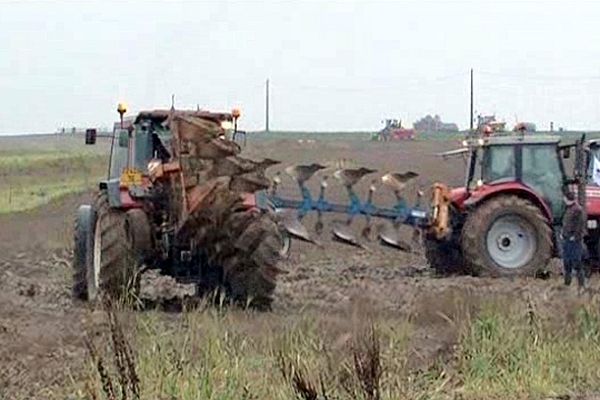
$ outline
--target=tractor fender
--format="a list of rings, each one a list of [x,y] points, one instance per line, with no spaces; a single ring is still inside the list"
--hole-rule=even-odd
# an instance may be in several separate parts
[[[520,197],[529,201],[540,209],[550,224],[552,223],[553,219],[552,213],[547,203],[534,191],[528,187],[518,183],[512,182],[510,183],[504,183],[493,185],[484,185],[471,193],[469,197],[462,204],[457,204],[456,207],[462,210],[475,207],[492,198],[502,195],[512,195]]]
[[[120,184],[119,179],[111,179],[100,182],[99,189],[106,192],[108,199],[109,206],[112,208],[121,208],[122,206]]]
[[[101,181],[99,185],[99,189],[106,192],[107,194],[109,205],[112,208],[119,208],[126,209],[139,208],[141,207],[140,203],[135,200],[131,195],[128,187],[122,187],[119,179],[109,179],[111,180]]]

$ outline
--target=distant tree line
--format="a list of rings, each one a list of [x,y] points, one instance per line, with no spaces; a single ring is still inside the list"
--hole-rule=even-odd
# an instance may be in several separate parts
[[[442,121],[440,116],[436,114],[437,115],[432,116],[428,114],[424,117],[413,123],[413,126],[416,131],[423,132],[457,132],[459,129],[456,123],[446,123]]]

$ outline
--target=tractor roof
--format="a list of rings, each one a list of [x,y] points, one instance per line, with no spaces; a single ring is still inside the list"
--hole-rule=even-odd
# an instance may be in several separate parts
[[[554,145],[558,144],[561,140],[561,136],[543,135],[512,135],[508,136],[495,136],[489,137],[484,139],[484,145],[505,145],[522,144],[535,145],[550,144]]]
[[[142,120],[149,119],[157,123],[162,123],[171,118],[176,116],[193,117],[207,119],[219,123],[223,121],[232,121],[233,117],[231,113],[221,113],[205,111],[187,110],[161,110],[140,111],[135,120],[135,124]]]

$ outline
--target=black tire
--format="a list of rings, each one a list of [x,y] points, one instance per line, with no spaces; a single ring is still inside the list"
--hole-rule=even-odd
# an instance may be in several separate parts
[[[139,278],[137,274],[138,263],[133,253],[126,228],[126,213],[121,210],[114,209],[109,206],[108,198],[106,192],[100,192],[94,204],[95,220],[92,244],[92,250],[88,253],[86,278],[88,295],[90,301],[100,300],[104,296],[123,302],[129,302],[136,299],[139,292]],[[97,280],[95,274],[96,262],[99,268],[99,275]],[[99,260],[95,259],[99,254]]]
[[[222,266],[223,287],[230,298],[236,303],[263,310],[270,309],[276,284],[277,275],[281,272],[277,265],[283,256],[282,251],[285,240],[283,233],[277,223],[274,214],[267,212],[250,211],[243,209],[237,209],[230,214],[223,220],[222,235],[216,242],[209,253],[212,264]]]
[[[516,196],[500,196],[491,199],[478,206],[468,216],[462,231],[462,241],[461,246],[465,264],[472,274],[491,276],[535,276],[538,271],[546,268],[551,257],[552,251],[552,232],[547,220],[538,207],[527,200]],[[496,236],[497,240],[490,236],[495,223],[500,223],[506,221],[514,221],[510,223],[518,224],[521,228],[516,237],[522,239],[529,235],[525,241],[529,240],[532,244],[527,244],[526,254],[513,263],[501,264],[502,260],[497,256],[489,253],[488,239],[492,244],[496,243],[500,250],[491,249],[498,254],[508,253],[511,242],[516,243],[513,234],[512,239],[505,234]],[[508,228],[494,232],[509,232]],[[517,244],[513,248],[518,249]]]
[[[84,301],[88,299],[86,276],[86,265],[88,254],[91,250],[92,237],[93,217],[92,207],[89,205],[81,205],[77,211],[74,228],[73,257],[72,265],[73,269],[73,279],[72,292],[73,298]]]
[[[153,239],[152,226],[147,214],[141,209],[137,208],[126,211],[125,218],[125,229],[128,236],[128,241],[135,256],[138,263],[142,264],[147,261],[151,261],[154,257],[154,243]]]

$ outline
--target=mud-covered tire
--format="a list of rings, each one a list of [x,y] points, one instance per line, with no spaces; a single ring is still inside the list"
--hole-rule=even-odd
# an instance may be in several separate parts
[[[272,296],[275,289],[277,276],[281,271],[277,265],[284,255],[282,250],[285,240],[283,233],[273,213],[268,212],[250,211],[242,209],[235,210],[224,219],[222,230],[224,234],[213,249],[213,262],[223,267],[223,286],[230,299],[237,303],[260,309],[269,309],[273,300]]]
[[[72,294],[74,299],[87,301],[88,295],[87,291],[86,272],[86,265],[88,254],[91,250],[92,238],[93,216],[92,206],[88,205],[82,205],[78,208],[75,220],[73,235],[73,258],[72,263],[73,271]]]
[[[538,207],[525,199],[515,196],[500,196],[491,199],[480,205],[470,213],[463,228],[461,246],[465,264],[472,274],[490,276],[535,276],[537,272],[547,267],[552,253],[552,232],[547,220]]]
[[[425,256],[429,266],[431,268],[439,275],[445,275],[464,272],[464,263],[459,244],[452,240],[437,240],[434,238],[426,236],[423,242]]]
[[[139,291],[139,278],[137,274],[137,263],[129,242],[126,226],[126,213],[120,210],[110,208],[106,193],[100,191],[93,206],[95,217],[94,231],[92,243],[93,245],[87,261],[87,272],[86,276],[88,296],[90,301],[99,301],[103,295],[115,300],[122,301],[130,301],[135,299]]]
[[[136,208],[127,211],[125,215],[125,229],[128,236],[128,241],[132,251],[136,258],[136,261],[140,264],[153,259],[154,253],[154,243],[151,223],[147,213],[141,209]]]

